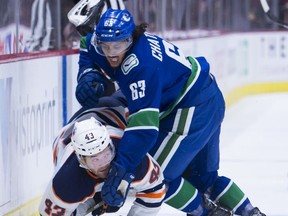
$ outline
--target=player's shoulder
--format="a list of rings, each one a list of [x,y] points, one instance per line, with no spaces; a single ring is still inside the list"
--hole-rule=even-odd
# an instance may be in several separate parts
[[[124,75],[125,79],[131,75],[131,76],[136,77],[140,75],[140,76],[144,76],[144,74],[146,74],[153,73],[153,69],[157,68],[157,62],[153,56],[153,51],[152,53],[151,48],[147,39],[145,36],[141,36],[138,39],[127,53],[127,54],[121,65],[121,73]],[[145,71],[145,73],[141,72]]]
[[[89,174],[86,169],[80,167],[76,154],[71,154],[59,169],[53,178],[52,183],[53,190],[56,196],[65,202],[69,203],[80,202],[84,199],[90,196],[94,193],[95,187],[103,182],[103,179],[97,177]]]
[[[165,55],[166,57],[165,49],[163,45],[163,39],[160,37],[146,32],[140,36],[134,43],[131,49],[123,62],[122,66],[121,67],[124,74],[126,75],[133,69],[131,68],[138,70],[138,71],[147,69],[146,73],[147,72],[151,71],[152,74],[155,69],[157,69],[165,60]]]
[[[159,37],[155,35],[148,33],[145,32],[145,33],[140,36],[137,39],[134,43],[131,50],[133,51],[131,52],[135,54],[141,59],[143,58],[145,60],[149,59],[154,61],[155,60],[159,60],[159,58],[155,58],[155,54],[157,54],[160,52],[161,52],[162,47],[161,46],[162,42],[162,38]],[[144,61],[147,62],[149,61]]]
[[[80,42],[80,54],[87,53],[89,53],[93,55],[97,55],[97,54],[94,48],[91,43],[91,40],[93,36],[93,33],[89,33],[85,36],[81,37]]]
[[[134,44],[132,50],[135,53],[141,58],[147,59],[148,58],[152,60],[162,60],[157,57],[155,59],[155,55],[159,54],[163,51],[161,51],[162,47],[161,45],[163,39],[155,35],[146,32],[140,36]]]
[[[147,153],[141,163],[137,166],[135,173],[135,178],[133,182],[138,182],[143,180],[147,181],[147,180],[151,181],[151,176],[153,179],[153,175],[155,174],[159,176],[161,175],[161,172],[160,167],[156,161],[148,154]]]

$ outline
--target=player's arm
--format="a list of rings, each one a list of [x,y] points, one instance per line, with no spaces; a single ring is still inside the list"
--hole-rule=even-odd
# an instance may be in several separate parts
[[[124,79],[120,86],[123,93],[126,96],[128,103],[129,114],[128,123],[120,143],[121,143],[117,153],[116,162],[123,166],[128,172],[133,172],[135,168],[139,165],[146,154],[153,146],[155,144],[158,137],[160,117],[159,109],[162,93],[162,80],[154,74],[158,72],[150,65],[145,65],[145,66],[129,73]]]
[[[159,118],[159,108],[161,88],[156,82],[157,78],[146,77],[140,76],[145,74],[138,71],[132,72],[132,71],[128,74],[136,74],[141,77],[133,77],[129,80],[129,75],[126,75],[126,83],[119,82],[121,89],[128,101],[129,117],[127,127],[121,140],[119,146],[116,159],[112,165],[106,181],[103,186],[102,195],[105,202],[111,205],[122,205],[124,202],[136,168],[140,163],[156,141],[158,136]],[[121,197],[118,192],[119,190],[124,192]],[[153,75],[154,70],[151,70],[151,76]],[[147,70],[151,69],[150,66]]]
[[[108,95],[115,91],[114,84],[111,80],[108,79],[99,67],[95,65],[89,54],[88,50],[89,42],[91,38],[91,33],[86,36],[81,38],[80,46],[79,65],[79,69],[77,77],[77,83],[76,90],[75,94],[78,101],[83,107],[91,108],[97,106],[98,106],[99,98],[105,95]]]

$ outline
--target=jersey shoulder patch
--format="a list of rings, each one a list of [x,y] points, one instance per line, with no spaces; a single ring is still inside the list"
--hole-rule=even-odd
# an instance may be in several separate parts
[[[139,64],[139,61],[136,55],[132,53],[128,56],[126,58],[123,62],[121,66],[122,72],[123,70],[124,75],[126,75],[135,67]]]

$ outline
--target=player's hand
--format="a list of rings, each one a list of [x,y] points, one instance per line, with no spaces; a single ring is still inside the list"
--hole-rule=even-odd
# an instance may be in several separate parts
[[[99,216],[104,214],[105,213],[113,213],[118,211],[120,207],[113,206],[109,206],[105,204],[102,205],[102,206],[92,211],[92,215],[95,216]]]
[[[102,188],[102,198],[105,203],[110,206],[116,206],[121,207],[124,203],[126,199],[130,186],[130,184],[134,178],[134,174],[128,173],[126,171],[120,164],[113,162],[109,171],[107,179],[104,183],[103,187]]]
[[[103,96],[108,84],[108,81],[106,77],[99,72],[95,70],[92,70],[92,71],[85,74],[81,77],[80,78],[77,85],[75,94],[78,101],[83,107],[87,108],[91,108],[97,106],[98,103],[98,99]]]
[[[94,216],[99,216],[104,214],[105,213],[111,213],[116,212],[118,211],[120,207],[110,206],[106,205],[102,199],[101,192],[96,192],[93,197],[94,201],[95,201],[95,205],[88,209],[85,215],[90,215],[90,213]]]

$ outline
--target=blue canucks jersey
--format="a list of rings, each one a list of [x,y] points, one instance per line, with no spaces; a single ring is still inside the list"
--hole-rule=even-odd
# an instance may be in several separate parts
[[[110,67],[106,57],[98,54],[90,43],[91,38],[91,34],[81,40],[81,44],[79,64],[79,74],[83,73],[87,68],[97,65],[101,68],[113,79],[117,81],[128,102],[128,107],[130,115],[127,127],[120,143],[120,147],[118,153],[117,161],[129,171],[133,171],[137,165],[157,140],[159,128],[160,120],[168,115],[180,107],[190,107],[197,102],[196,98],[206,80],[209,76],[209,65],[204,57],[197,58],[187,57],[178,49],[178,47],[159,37],[146,32],[138,38],[138,39],[127,52],[124,60],[120,66],[116,68]]]

